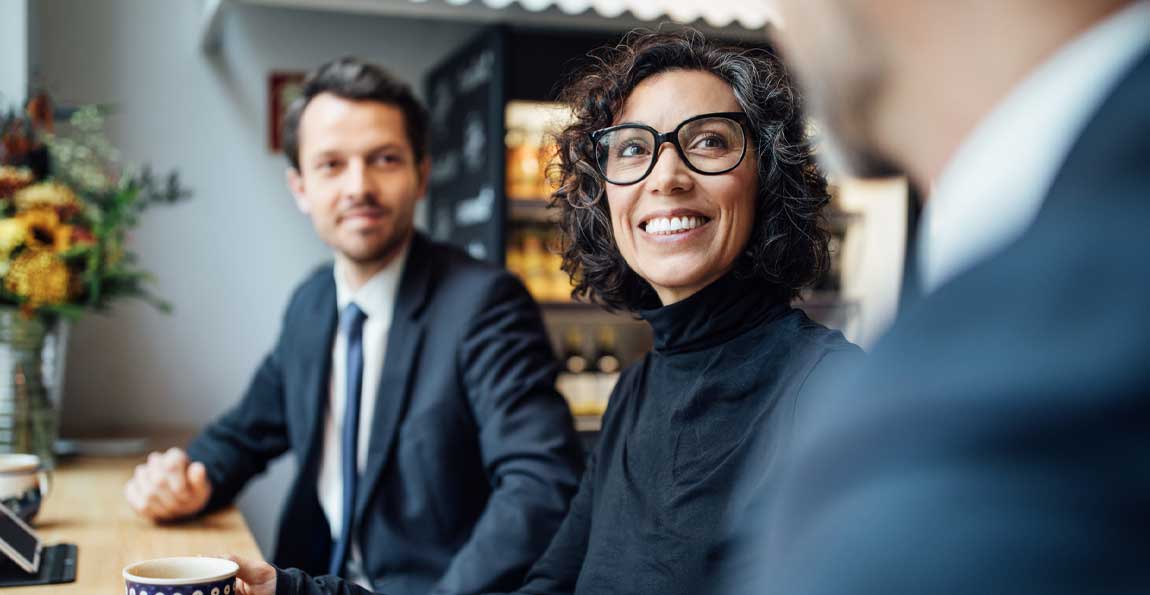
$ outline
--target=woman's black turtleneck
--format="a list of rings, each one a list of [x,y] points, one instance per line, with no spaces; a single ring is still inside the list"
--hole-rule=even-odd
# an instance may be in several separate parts
[[[749,456],[755,456],[755,468],[769,474],[772,459],[787,434],[805,383],[817,367],[820,374],[833,374],[839,359],[855,359],[861,352],[840,335],[809,320],[802,312],[773,297],[759,282],[745,282],[728,275],[681,302],[639,313],[654,328],[655,348],[643,361],[625,370],[612,396],[599,441],[567,517],[545,555],[533,566],[521,594],[623,594],[694,595],[703,591],[727,528],[728,514],[738,509],[735,487]]]

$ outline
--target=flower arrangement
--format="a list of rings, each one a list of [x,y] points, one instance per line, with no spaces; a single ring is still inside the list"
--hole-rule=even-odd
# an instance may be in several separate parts
[[[105,136],[103,114],[98,107],[77,109],[57,132],[50,100],[42,94],[29,101],[24,110],[0,111],[0,304],[18,307],[25,316],[62,316],[73,319],[88,309],[102,309],[119,297],[139,297],[167,312],[169,306],[149,292],[152,275],[138,267],[136,256],[125,248],[126,233],[138,224],[140,214],[151,205],[176,203],[189,195],[174,172],[159,179],[148,169],[121,165],[118,153]]]

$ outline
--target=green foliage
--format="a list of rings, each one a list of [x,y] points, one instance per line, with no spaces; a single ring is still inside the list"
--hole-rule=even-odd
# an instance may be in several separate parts
[[[67,303],[36,303],[32,309],[43,315],[76,318],[86,310],[104,310],[112,301],[126,297],[142,299],[164,312],[170,311],[170,305],[150,292],[156,278],[138,266],[138,258],[129,249],[126,234],[140,224],[142,214],[151,207],[176,204],[188,198],[191,194],[182,184],[177,173],[156,174],[150,167],[136,167],[122,163],[120,151],[106,137],[104,111],[94,105],[76,110],[67,123],[56,134],[30,128],[29,119],[15,112],[0,113],[0,132],[12,130],[32,139],[32,146],[46,147],[50,165],[48,177],[37,182],[56,182],[70,188],[79,200],[79,208],[60,208],[64,224],[83,233],[82,239],[55,254],[67,265],[72,283],[80,288],[71,292]],[[26,299],[0,286],[0,303],[31,307]],[[12,201],[0,201],[0,218],[17,215]],[[7,257],[13,258],[26,248],[19,247]]]

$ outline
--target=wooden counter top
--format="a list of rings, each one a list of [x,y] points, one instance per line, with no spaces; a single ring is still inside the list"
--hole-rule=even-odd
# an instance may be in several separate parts
[[[112,595],[124,592],[121,569],[130,563],[146,559],[182,555],[216,555],[231,553],[251,558],[262,559],[256,543],[239,511],[233,507],[187,523],[158,526],[137,516],[129,507],[121,493],[140,458],[79,458],[62,461],[53,476],[52,489],[33,525],[47,545],[66,541],[79,546],[76,583],[3,589],[2,593],[15,595],[58,593],[68,595]]]

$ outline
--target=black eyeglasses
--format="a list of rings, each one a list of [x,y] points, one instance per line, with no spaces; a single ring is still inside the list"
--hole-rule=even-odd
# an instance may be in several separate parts
[[[707,175],[717,175],[731,171],[742,162],[746,149],[746,114],[742,112],[721,112],[698,115],[683,121],[672,132],[660,133],[650,126],[634,123],[610,127],[593,132],[589,136],[594,148],[595,162],[599,173],[607,181],[616,185],[629,185],[637,183],[651,173],[657,161],[661,145],[670,141],[688,168],[697,173]]]

